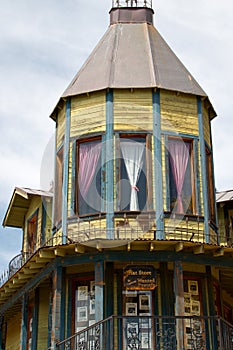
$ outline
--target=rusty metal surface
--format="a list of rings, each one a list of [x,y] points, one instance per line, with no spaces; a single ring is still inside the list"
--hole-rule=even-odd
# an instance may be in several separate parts
[[[111,25],[83,66],[63,94],[62,97],[70,96],[108,88],[150,88],[154,87],[194,94],[200,96],[207,96],[196,81],[173,52],[155,28],[155,27],[146,23],[132,23],[128,24],[119,23]]]

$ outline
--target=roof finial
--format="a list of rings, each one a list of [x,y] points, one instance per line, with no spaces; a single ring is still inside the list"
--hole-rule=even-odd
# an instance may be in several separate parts
[[[112,0],[112,8],[127,7],[143,7],[152,8],[152,0]]]

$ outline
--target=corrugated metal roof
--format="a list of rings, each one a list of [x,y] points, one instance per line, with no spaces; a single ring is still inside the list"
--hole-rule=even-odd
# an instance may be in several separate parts
[[[216,194],[216,199],[217,203],[219,203],[233,200],[233,190],[226,190],[228,191],[224,191],[218,192]]]
[[[38,196],[46,198],[52,198],[53,196],[52,192],[48,191],[29,189],[31,188],[16,187],[11,198],[10,202],[3,221],[3,226],[6,227],[6,226],[13,227],[22,228],[24,224],[24,218],[29,208],[31,200],[33,196]]]

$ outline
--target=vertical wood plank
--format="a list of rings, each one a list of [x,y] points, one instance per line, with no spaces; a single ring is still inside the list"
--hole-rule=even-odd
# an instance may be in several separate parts
[[[96,304],[95,311],[95,320],[96,322],[100,321],[104,319],[104,261],[97,261],[95,264],[95,306]]]
[[[25,293],[23,297],[22,306],[22,312],[21,329],[21,333],[20,346],[20,350],[25,350],[26,348],[27,336],[27,332],[28,314],[28,295]]]
[[[175,316],[183,316],[184,314],[184,299],[183,278],[183,271],[182,262],[177,260],[174,263],[174,283],[175,303]],[[177,319],[176,324],[177,347],[177,349],[184,349],[184,324],[182,319]]]

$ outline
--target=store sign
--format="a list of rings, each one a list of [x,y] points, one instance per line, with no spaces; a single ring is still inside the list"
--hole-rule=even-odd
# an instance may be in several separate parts
[[[124,268],[123,276],[124,286],[127,290],[153,290],[157,287],[156,272],[153,266],[145,265],[146,266],[130,265]]]

